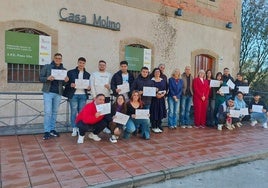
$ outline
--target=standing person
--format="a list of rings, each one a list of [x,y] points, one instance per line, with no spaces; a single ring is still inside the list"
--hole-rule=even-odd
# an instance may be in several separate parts
[[[208,128],[209,127],[213,127],[215,124],[214,111],[215,111],[214,107],[215,109],[215,93],[213,92],[213,88],[209,87],[208,106],[207,111],[207,115],[206,120]],[[208,81],[208,85],[210,86],[210,81],[214,79],[213,75],[211,70],[207,70],[206,73],[206,80]]]
[[[120,70],[113,75],[111,81],[111,87],[114,96],[118,96],[118,95],[121,91],[122,90],[118,88],[118,85],[127,84],[128,84],[129,90],[133,84],[134,78],[133,74],[129,71],[128,70],[128,62],[126,61],[121,61],[120,64]],[[126,93],[123,93],[127,101],[129,98],[130,92]]]
[[[97,94],[93,101],[85,105],[84,107],[78,115],[76,119],[76,124],[79,130],[78,132],[79,134],[77,143],[83,143],[85,134],[87,131],[91,131],[88,136],[89,138],[94,140],[95,141],[100,141],[101,139],[98,135],[103,129],[107,127],[112,120],[110,114],[104,115],[101,114],[101,112],[97,112],[97,110],[96,106],[105,103],[105,95],[103,94]]]
[[[128,126],[126,126],[126,128],[124,132],[124,138],[127,139],[129,138],[131,133],[134,132],[133,129],[134,126],[136,130],[139,129],[141,130],[141,134],[143,139],[149,140],[150,138],[150,131],[149,127],[150,123],[149,122],[149,118],[147,119],[136,119],[136,110],[139,109],[145,109],[144,103],[143,103],[140,92],[135,90],[134,90],[131,95],[130,99],[127,103],[127,115],[131,116],[130,117],[130,121],[128,122]],[[148,114],[148,118],[150,115],[151,114]]]
[[[221,83],[219,87],[217,87],[213,88],[213,93],[215,93],[215,107],[214,109],[215,125],[218,125],[218,120],[217,113],[218,115],[218,110],[221,104],[224,103],[225,99],[225,94],[220,91],[221,86],[227,86],[227,84],[226,83],[222,81],[222,73],[220,72],[219,71],[216,75],[216,80],[220,81],[220,83]]]
[[[164,73],[165,68],[165,64],[164,63],[160,63],[158,66],[159,70],[160,68],[161,74],[161,78],[165,80],[166,83],[168,83],[168,81],[167,77]]]
[[[61,97],[63,92],[63,85],[70,80],[67,76],[64,80],[55,80],[55,77],[51,75],[51,70],[54,69],[63,70],[67,70],[63,67],[62,60],[62,54],[58,53],[57,52],[54,56],[54,60],[49,64],[44,65],[40,73],[40,80],[43,84],[42,90],[43,94],[44,102],[44,128],[45,132],[43,138],[45,140],[49,139],[51,136],[55,137],[59,137],[59,133],[55,130],[55,126],[57,117],[58,109],[61,101]]]
[[[150,79],[149,74],[149,69],[147,67],[143,67],[141,68],[141,72],[138,76],[134,81],[131,88],[131,92],[133,92],[135,90],[139,91],[139,93],[142,97],[142,100],[144,104],[144,108],[147,109],[149,109],[150,108],[151,100],[152,97],[148,96],[143,96],[143,88],[144,86],[149,87],[154,87],[154,84],[152,80]]]
[[[234,96],[239,90],[239,86],[248,86],[248,82],[244,80],[243,79],[243,75],[241,73],[237,73],[237,77],[235,81],[234,80],[235,87],[234,92]]]
[[[234,83],[234,79],[233,78],[230,74],[230,72],[229,68],[226,67],[225,69],[224,67],[222,79],[224,83],[227,83],[229,79],[230,80]],[[226,94],[225,97],[228,98],[234,95],[233,92],[234,94],[234,89],[233,89],[229,87],[229,94]]]
[[[181,100],[180,104],[181,118],[180,116],[181,126],[183,128],[192,128],[190,120],[190,112],[192,101],[193,92],[192,85],[193,78],[191,74],[191,69],[190,65],[185,67],[185,71],[182,75],[183,87]]]
[[[90,75],[85,69],[86,60],[84,57],[80,57],[79,59],[78,57],[77,67],[74,69],[68,71],[67,74],[69,80],[65,87],[65,89],[63,93],[63,96],[67,97],[70,103],[71,117],[70,116],[71,124],[73,130],[71,135],[73,136],[77,136],[78,130],[76,126],[75,121],[77,115],[85,105],[88,98],[88,94],[87,93],[90,89],[89,83],[88,81],[88,86],[86,89],[78,88],[76,87],[75,80],[78,79],[83,79],[88,80],[90,79]]]
[[[257,92],[256,92],[252,95],[254,96],[252,101],[249,106],[249,110],[251,119],[251,125],[254,126],[259,122],[260,123],[261,123],[263,128],[268,128],[267,125],[267,107],[265,103],[261,100],[261,97],[259,93]],[[260,110],[257,110],[258,109]]]
[[[165,103],[165,95],[167,91],[168,88],[167,83],[165,80],[161,78],[161,74],[162,74],[159,68],[155,68],[152,73],[152,79],[151,79],[154,83],[154,87],[158,88],[157,89],[157,92],[155,97],[152,97],[150,108],[150,118],[152,127],[152,131],[156,133],[161,133],[163,132],[162,121],[163,118],[166,118],[167,115]]]
[[[179,112],[180,101],[182,92],[183,81],[180,78],[180,71],[179,69],[175,69],[172,73],[172,77],[170,79],[169,77],[168,84],[169,87],[168,92],[168,127],[172,129],[175,128],[177,128],[178,118],[177,118],[180,113]]]
[[[205,128],[206,122],[206,114],[208,102],[209,91],[209,87],[208,82],[205,78],[205,72],[204,70],[200,70],[198,73],[198,77],[193,80],[193,96],[194,114],[194,119],[195,127],[198,128]]]
[[[112,74],[106,71],[106,63],[104,60],[100,60],[98,64],[98,68],[99,70],[93,73],[92,74],[90,79],[91,89],[91,93],[94,99],[98,94],[100,94],[101,93],[105,95],[105,103],[110,102],[110,85]]]

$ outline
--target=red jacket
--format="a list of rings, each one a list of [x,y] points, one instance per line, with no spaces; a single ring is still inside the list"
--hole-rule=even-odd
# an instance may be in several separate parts
[[[92,125],[100,121],[104,118],[104,115],[102,115],[97,118],[96,119],[95,115],[97,111],[96,106],[94,102],[94,101],[91,102],[85,105],[83,109],[81,111],[76,118],[76,122],[77,124],[80,120],[81,121],[86,124],[90,124]]]

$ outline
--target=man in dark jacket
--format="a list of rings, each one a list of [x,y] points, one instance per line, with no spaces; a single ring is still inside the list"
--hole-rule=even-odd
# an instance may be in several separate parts
[[[120,85],[126,84],[129,88],[130,89],[133,83],[134,79],[134,78],[133,74],[129,71],[128,70],[128,62],[126,61],[121,61],[120,64],[120,70],[114,74],[111,80],[111,87],[114,96],[118,96],[118,94],[123,94],[127,100],[130,96],[130,92],[126,93],[122,93],[120,88],[117,87]]]
[[[71,124],[73,129],[72,136],[77,136],[78,128],[76,127],[75,120],[76,116],[81,110],[85,105],[88,98],[88,94],[87,93],[90,89],[89,82],[90,76],[90,75],[85,69],[86,60],[83,56],[78,59],[77,65],[79,65],[74,69],[68,71],[67,74],[69,80],[65,87],[65,89],[63,93],[63,96],[67,97],[70,103],[71,114],[70,115]],[[78,82],[80,81],[84,82],[88,84],[83,87],[79,86]]]
[[[70,79],[66,76],[63,80],[58,80],[52,74],[52,70],[65,70],[62,63],[62,54],[58,53],[57,52],[54,56],[54,60],[49,64],[45,64],[40,73],[40,80],[43,84],[43,89],[42,87],[44,102],[44,129],[45,131],[43,139],[46,140],[50,138],[51,136],[58,137],[59,137],[59,134],[55,129],[56,120],[59,106],[61,101],[61,97],[63,92],[63,85]]]

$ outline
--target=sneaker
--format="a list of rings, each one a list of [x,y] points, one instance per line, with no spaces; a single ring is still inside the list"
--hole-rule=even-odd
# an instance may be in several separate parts
[[[262,127],[264,128],[268,128],[267,126],[267,122],[263,124]]]
[[[236,129],[235,128],[234,124],[231,124],[232,129]]]
[[[177,129],[177,125],[175,125],[174,128]]]
[[[96,135],[91,132],[90,132],[88,136],[89,138],[94,140],[95,141],[99,141],[102,139],[97,135]]]
[[[107,134],[111,134],[111,130],[107,128],[104,128],[103,132]]]
[[[153,127],[152,132],[156,133],[160,133],[159,132],[158,128],[154,128]]]
[[[184,125],[182,125],[181,128],[186,128],[186,126]]]
[[[204,128],[206,127],[202,125],[199,127]]]
[[[82,136],[78,135],[78,138],[77,143],[80,144],[84,143],[84,136]]]
[[[53,130],[51,132],[50,130],[50,135],[54,137],[59,137],[60,135],[57,131]]]
[[[222,129],[223,124],[222,126],[222,124],[218,124],[217,128],[220,132]]]
[[[117,140],[115,135],[112,135],[109,140],[110,140],[111,143],[117,143]]]
[[[257,123],[257,121],[252,121],[251,124],[251,126],[255,126]]]
[[[162,133],[163,131],[159,128],[157,128],[158,133]]]
[[[172,126],[169,126],[170,129],[174,129],[176,127]]]
[[[228,130],[233,130],[232,125],[231,124],[227,124],[226,126]]]
[[[78,135],[78,133],[79,129],[75,127],[74,129],[73,127],[73,131],[71,135],[72,136],[74,137]]]
[[[190,125],[188,125],[187,128],[194,128]]]
[[[237,124],[236,122],[236,126],[240,128],[242,125],[239,121]]]
[[[47,140],[50,139],[50,133],[49,132],[45,132],[43,138],[43,140]]]

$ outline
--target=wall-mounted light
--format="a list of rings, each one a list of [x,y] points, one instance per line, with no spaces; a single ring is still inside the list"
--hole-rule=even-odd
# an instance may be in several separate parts
[[[226,25],[226,28],[231,29],[232,29],[232,25],[233,27],[232,22],[228,22]]]
[[[183,10],[179,8],[175,11],[175,15],[178,16],[182,16],[183,12]]]

